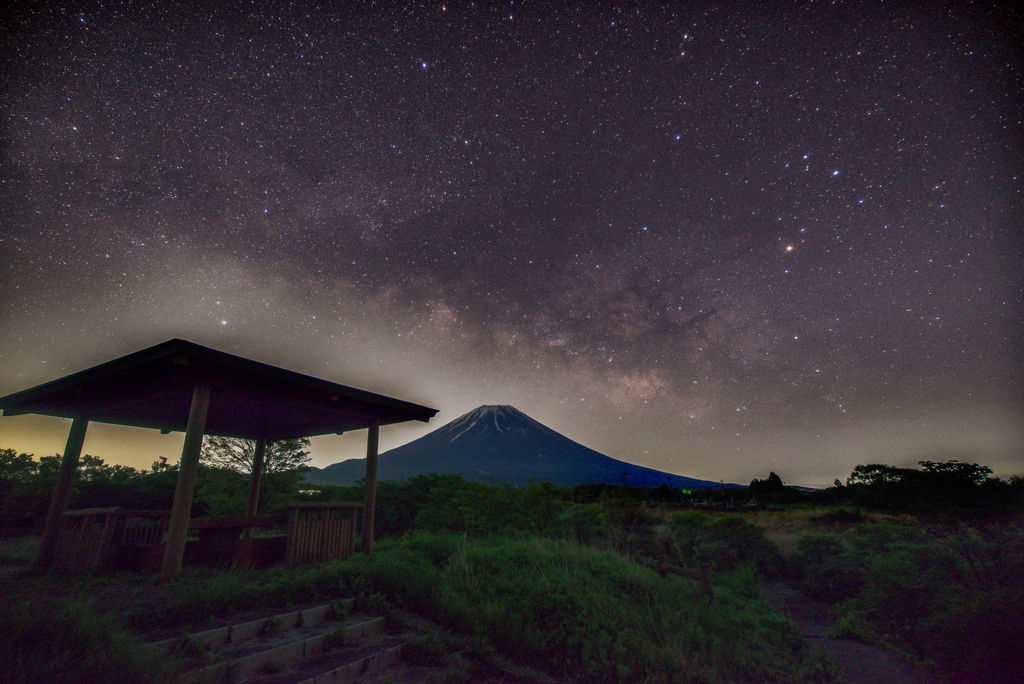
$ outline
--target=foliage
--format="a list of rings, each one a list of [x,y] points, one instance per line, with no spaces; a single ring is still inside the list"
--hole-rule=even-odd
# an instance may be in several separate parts
[[[28,526],[45,519],[60,463],[60,456],[44,457],[38,461],[30,454],[18,453],[12,449],[1,449],[0,454],[0,523],[3,527],[18,526]]]
[[[798,558],[806,591],[837,603],[841,613],[840,625],[857,637],[888,644],[913,656],[935,661],[952,682],[1009,682],[1024,666],[1024,637],[1016,626],[1024,616],[1024,588],[1019,581],[1024,574],[1024,534],[1018,518],[990,517],[923,523],[912,519],[884,524],[861,524],[840,536],[803,538]]]
[[[722,576],[713,604],[703,599],[694,581],[674,577],[665,579],[619,555],[566,541],[537,537],[500,537],[476,538],[419,533],[381,542],[373,557],[356,556],[340,566],[352,591],[371,588],[458,631],[483,635],[505,655],[530,663],[565,681],[807,681],[831,681],[830,675],[805,657],[799,637],[785,621],[750,596],[750,580]]]
[[[745,566],[755,568],[764,579],[776,580],[786,572],[785,562],[775,545],[768,541],[761,530],[740,516],[726,516],[720,517],[694,512],[676,514],[672,517],[667,536],[664,541],[666,550],[684,566],[692,566],[704,562],[710,562],[715,571],[733,571]]]
[[[254,440],[207,435],[204,439],[200,457],[201,463],[212,468],[230,470],[243,475],[251,475],[255,458],[256,444]],[[309,452],[310,442],[308,438],[274,441],[267,443],[264,456],[263,473],[267,476],[279,473],[305,470],[311,458]]]
[[[31,454],[18,453],[15,449],[3,448],[0,452],[0,483],[11,483],[25,480],[37,472],[38,465]]]
[[[82,508],[119,506],[131,510],[167,510],[171,508],[177,483],[178,465],[161,458],[154,462],[150,470],[139,471],[128,466],[107,464],[101,458],[86,454],[79,459],[77,476],[72,489],[69,508]],[[47,513],[61,462],[61,456],[45,456],[37,460],[30,454],[19,454],[10,449],[1,449],[0,454],[0,525],[6,528],[15,527],[40,528]],[[238,514],[244,512],[248,495],[248,478],[230,469],[208,467],[200,464],[192,513],[196,515]],[[301,468],[266,473],[262,480],[259,510],[263,514],[279,512],[284,504],[297,498],[301,475]],[[292,462],[301,457],[292,452]],[[279,466],[287,460],[278,460]]]
[[[566,506],[567,490],[545,482],[519,488],[500,485],[493,486],[469,481],[458,475],[432,473],[414,476],[403,482],[381,482],[377,484],[375,530],[377,535],[383,537],[399,535],[415,529],[490,534],[541,533],[554,529],[559,513]],[[361,501],[363,497],[362,483],[353,487],[322,487],[314,500]]]
[[[819,535],[808,535],[800,538],[797,561],[802,571],[802,586],[807,593],[817,598],[837,602],[851,598],[860,590],[864,583],[863,573],[848,554],[841,540],[833,536]]]
[[[116,625],[114,619],[100,617],[85,604],[77,601],[55,606],[28,601],[0,612],[0,680],[12,684],[40,684],[54,682],[73,684],[89,684],[102,681],[147,684],[174,681],[171,663],[158,663],[145,655],[139,642]]]
[[[0,565],[27,566],[33,562],[38,554],[40,538],[38,535],[18,535],[14,536],[0,536]]]
[[[766,480],[752,480],[748,488],[751,494],[755,496],[764,495],[785,491],[785,487],[781,479],[776,473],[772,471]]]
[[[988,467],[954,460],[944,462],[920,461],[921,469],[903,468],[881,464],[857,465],[847,480],[846,495],[855,503],[862,506],[924,510],[950,506],[980,508],[1012,505],[1022,499],[1020,488],[991,476],[992,472]]]

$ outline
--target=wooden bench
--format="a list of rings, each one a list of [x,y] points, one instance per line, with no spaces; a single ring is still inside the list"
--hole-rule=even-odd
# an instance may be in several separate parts
[[[287,538],[286,563],[291,565],[346,558],[354,552],[357,514],[363,503],[345,502],[297,502],[287,505],[290,510]]]

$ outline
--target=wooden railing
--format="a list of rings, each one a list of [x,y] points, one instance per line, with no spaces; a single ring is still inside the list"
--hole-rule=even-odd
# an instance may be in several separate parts
[[[356,515],[363,504],[348,502],[304,502],[288,504],[291,510],[289,519],[286,558],[287,564],[297,564],[323,561],[348,557],[354,551],[356,527]]]
[[[51,568],[79,572],[98,568],[111,561],[116,546],[155,544],[161,541],[166,530],[168,511],[127,511],[119,507],[70,510],[64,513]]]

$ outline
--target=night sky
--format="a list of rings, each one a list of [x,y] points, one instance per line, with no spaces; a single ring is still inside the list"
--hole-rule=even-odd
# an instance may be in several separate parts
[[[369,3],[346,10],[303,3],[24,3],[4,20],[0,188],[0,396],[24,389],[173,337],[441,409],[434,421],[382,429],[381,449],[398,446],[482,404],[510,404],[567,436],[610,456],[680,475],[745,483],[775,471],[789,484],[828,485],[864,462],[912,465],[920,459],[980,461],[1002,476],[1024,473],[1024,381],[1022,377],[1022,15],[1007,3],[770,2],[709,8],[709,3]],[[84,451],[135,468],[180,456],[182,436],[93,424]],[[0,417],[0,445],[42,455],[62,451],[70,421],[35,417]],[[364,433],[313,440],[316,466],[365,455]]]

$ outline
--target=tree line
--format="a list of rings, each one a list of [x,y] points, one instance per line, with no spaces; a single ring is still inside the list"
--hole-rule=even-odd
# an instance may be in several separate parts
[[[131,510],[168,510],[172,507],[179,467],[161,456],[147,470],[105,463],[101,457],[85,454],[79,459],[78,471],[69,508],[85,508],[119,506]],[[192,511],[194,517],[243,513],[245,509],[256,444],[249,440],[207,436],[203,444]],[[41,525],[46,515],[61,463],[61,455],[37,457],[3,447],[0,451],[0,528],[34,528]],[[261,484],[259,514],[276,513],[284,503],[294,500],[303,483],[302,477],[309,460],[309,439],[279,441],[268,445]]]
[[[832,487],[816,490],[786,486],[774,471],[764,480],[754,479],[748,487],[692,490],[657,487],[636,487],[600,483],[563,487],[541,482],[522,487],[474,483],[456,475],[420,475],[403,482],[378,482],[378,529],[381,534],[396,534],[415,528],[418,515],[420,526],[455,530],[470,527],[493,530],[512,526],[540,531],[553,515],[555,503],[599,504],[613,515],[628,518],[642,505],[678,508],[705,506],[733,508],[756,505],[845,504],[866,508],[914,511],[960,509],[996,509],[1019,505],[1024,498],[1024,478],[1015,475],[1007,480],[995,478],[987,466],[952,460],[944,462],[921,461],[916,469],[877,464],[857,465],[845,483],[836,480]],[[168,510],[172,506],[179,468],[162,457],[147,470],[108,464],[97,456],[83,455],[71,502],[71,508],[118,506],[134,510]],[[241,513],[245,507],[256,445],[248,440],[207,436],[203,446],[192,513],[195,517]],[[61,461],[60,455],[38,457],[0,448],[0,528],[37,528],[45,518]],[[310,458],[308,438],[271,443],[266,454],[258,514],[283,517],[285,503],[299,499],[362,501],[362,485],[343,487],[307,484],[302,477]]]

